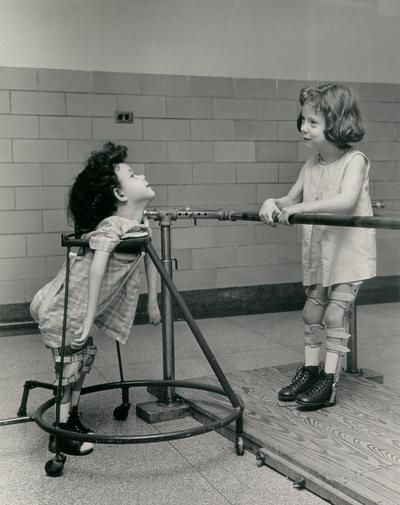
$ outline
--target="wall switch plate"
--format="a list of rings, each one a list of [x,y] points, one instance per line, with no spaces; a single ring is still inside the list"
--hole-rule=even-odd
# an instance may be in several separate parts
[[[116,111],[114,116],[115,118],[115,122],[118,123],[126,123],[124,124],[134,123],[134,115],[132,111]]]

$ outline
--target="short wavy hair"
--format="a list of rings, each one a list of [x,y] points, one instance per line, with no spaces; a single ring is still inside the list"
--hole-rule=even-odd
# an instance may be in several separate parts
[[[116,165],[125,161],[127,157],[127,147],[122,145],[116,145],[111,142],[106,142],[101,150],[92,152],[85,163],[83,171],[78,174],[68,194],[68,217],[72,220],[75,227],[75,233],[79,235],[84,232],[91,231],[105,218],[111,216],[117,207],[117,201],[114,194],[114,189],[119,187],[119,183],[115,170]]]
[[[299,101],[301,106],[301,110],[297,120],[297,128],[300,132],[303,118],[302,109],[304,105],[309,104],[313,107],[316,112],[324,116],[326,124],[324,133],[327,140],[341,149],[346,149],[351,147],[351,143],[362,141],[365,133],[359,108],[351,90],[349,87],[341,84],[324,84],[317,87],[308,87],[301,89],[299,96]]]

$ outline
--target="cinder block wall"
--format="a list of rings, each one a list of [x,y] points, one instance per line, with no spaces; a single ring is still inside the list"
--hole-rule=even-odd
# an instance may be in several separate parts
[[[136,171],[145,173],[157,193],[154,206],[166,206],[257,210],[265,197],[286,195],[309,151],[302,144],[296,130],[297,94],[306,82],[269,79],[255,79],[133,74],[12,68],[0,68],[0,305],[12,307],[29,302],[36,291],[53,276],[64,260],[59,233],[68,229],[65,210],[65,199],[68,187],[90,151],[98,148],[108,139],[126,144],[129,149],[129,161]],[[301,227],[280,227],[273,229],[254,223],[232,223],[203,220],[195,228],[190,221],[180,220],[173,225],[174,254],[178,259],[179,269],[174,275],[179,288],[185,290],[293,282],[301,281],[300,249]],[[371,159],[371,196],[384,200],[388,209],[400,209],[400,93],[398,84],[350,83],[361,103],[368,133],[361,147]],[[398,232],[379,232],[379,276],[400,274],[399,237]],[[117,109],[134,111],[134,125],[114,124],[114,113]],[[154,224],[155,246],[160,246],[158,225]]]

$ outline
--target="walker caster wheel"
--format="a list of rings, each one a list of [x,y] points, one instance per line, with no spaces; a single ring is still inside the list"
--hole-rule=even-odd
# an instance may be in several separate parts
[[[66,456],[64,455],[60,455],[46,462],[45,467],[45,471],[47,475],[47,476],[54,477],[58,477],[62,475],[64,464],[66,460]]]
[[[238,436],[240,437],[236,437],[235,443],[235,447],[237,455],[240,456],[244,455],[244,440],[242,436]]]
[[[293,482],[293,485],[295,488],[300,490],[305,488],[306,484],[306,480],[302,477]]]
[[[265,464],[265,462],[264,457],[259,454],[257,454],[256,457],[256,466],[260,468],[261,467]]]
[[[123,403],[114,409],[113,414],[114,418],[119,421],[123,421],[127,419],[129,410],[131,405],[130,403]]]

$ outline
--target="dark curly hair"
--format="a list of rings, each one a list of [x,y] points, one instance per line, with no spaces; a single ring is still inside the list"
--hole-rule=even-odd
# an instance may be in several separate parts
[[[127,150],[126,146],[120,145],[116,145],[111,142],[106,142],[101,150],[92,152],[86,162],[83,171],[78,174],[68,194],[68,217],[72,219],[75,227],[75,233],[79,235],[84,232],[93,230],[105,218],[111,216],[117,207],[117,202],[113,192],[114,189],[119,187],[119,183],[115,170],[116,165],[125,161],[127,156]]]
[[[362,141],[365,131],[363,127],[359,108],[350,88],[341,84],[324,84],[315,88],[309,87],[301,89],[299,96],[299,101],[302,108],[306,104],[310,104],[316,112],[324,116],[326,124],[326,128],[324,132],[326,139],[340,149],[346,149],[350,147],[350,143]],[[297,130],[301,131],[303,117],[301,108],[297,121]]]

